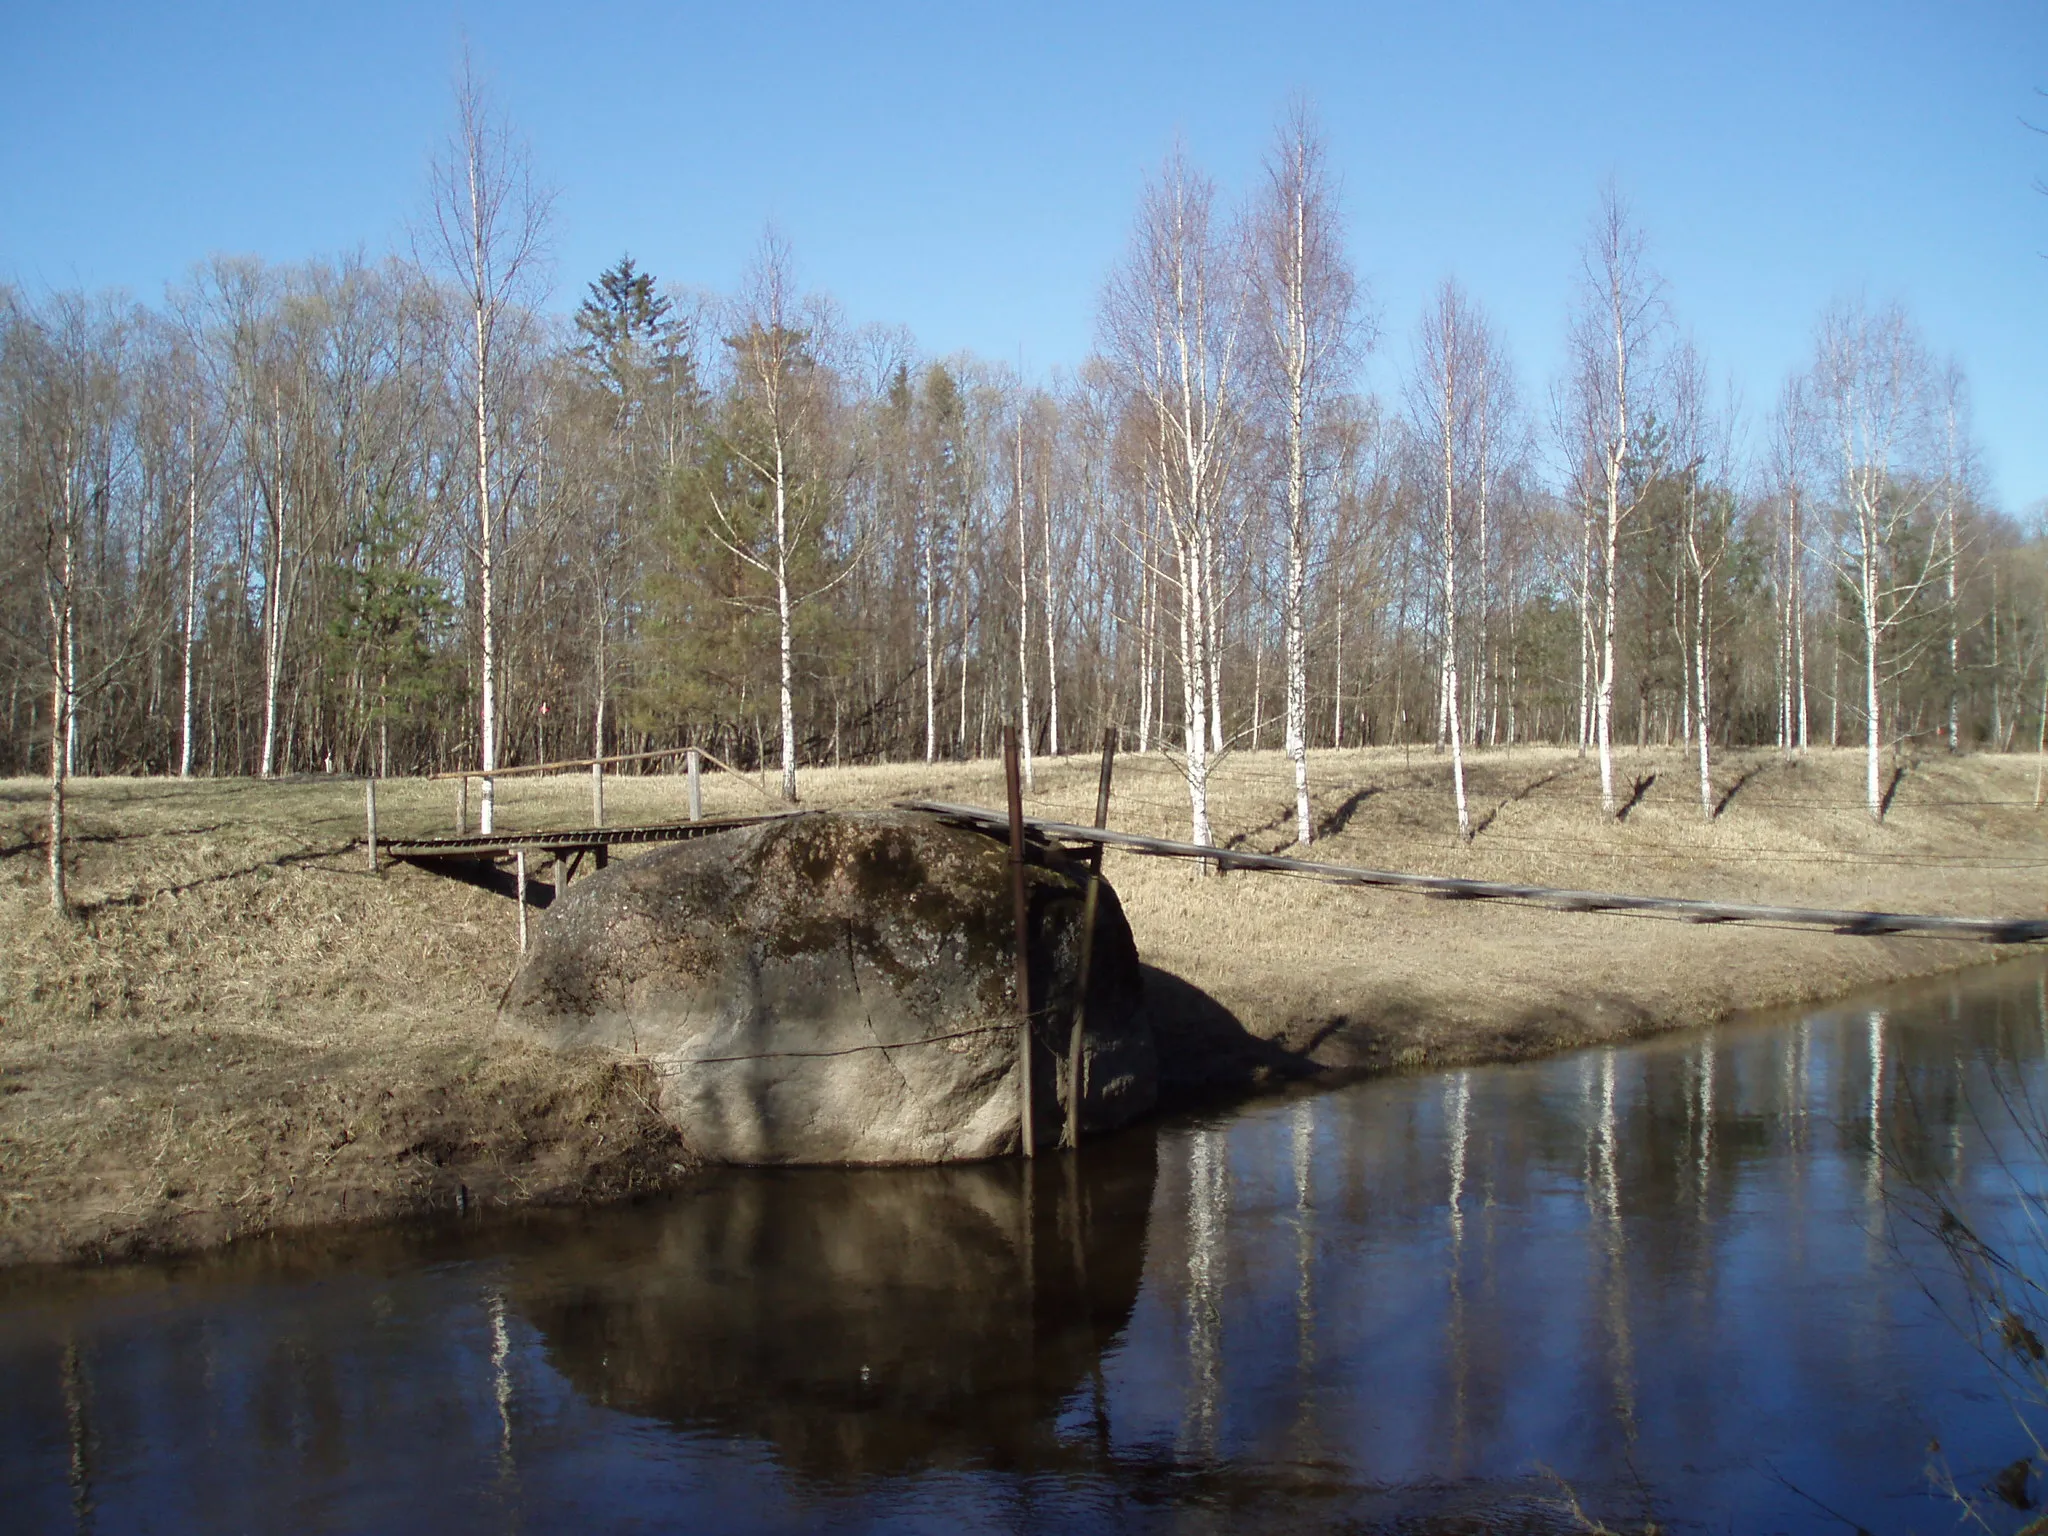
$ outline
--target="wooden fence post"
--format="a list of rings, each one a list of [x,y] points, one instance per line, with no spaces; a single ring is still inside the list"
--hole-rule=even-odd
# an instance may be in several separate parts
[[[1083,1069],[1087,994],[1098,905],[1104,844],[1096,843],[1088,854],[1089,872],[1083,911],[1077,992],[1068,1063],[1066,1142],[1069,1149],[1078,1148],[1080,1140],[1080,1110],[1085,1083]],[[1098,830],[1106,829],[1114,761],[1118,746],[1118,730],[1113,724],[1104,733],[1094,824]]]
[[[702,820],[701,771],[701,754],[698,748],[690,747],[687,753],[688,794],[689,798],[689,816],[692,821]]]
[[[522,955],[528,951],[528,924],[527,901],[528,871],[525,849],[515,850],[515,864],[516,902],[518,909],[518,930],[519,950]]]
[[[1015,932],[1015,974],[1019,1020],[1018,1031],[1019,1109],[1021,1150],[1026,1159],[1035,1158],[1035,1132],[1032,1082],[1031,1009],[1029,982],[1029,918],[1019,757],[1019,735],[1015,725],[1004,729],[1004,761],[1007,795]]]
[[[370,872],[376,874],[379,868],[377,821],[376,786],[375,775],[366,778],[366,816],[368,859]]]

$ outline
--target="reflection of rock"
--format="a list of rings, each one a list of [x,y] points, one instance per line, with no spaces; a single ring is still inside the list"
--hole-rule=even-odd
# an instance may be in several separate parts
[[[614,1408],[769,1443],[790,1466],[822,1478],[976,1462],[1041,1464],[1054,1450],[1053,1422],[1064,1400],[1086,1385],[1105,1347],[1128,1320],[1138,1291],[1155,1169],[1154,1138],[1136,1134],[1089,1149],[1075,1172],[1064,1157],[928,1170],[726,1170],[658,1212],[643,1207],[522,1263],[510,1291],[515,1307],[544,1335],[551,1364],[587,1395]]]
[[[1012,898],[1006,848],[988,837],[908,814],[804,815],[688,843],[616,866],[572,889],[549,913],[507,999],[507,1017],[550,1040],[627,1047],[654,1059],[664,1079],[660,1108],[696,1152],[713,1160],[750,1163],[920,1163],[985,1158],[1016,1149],[1017,1109]],[[1097,922],[1089,992],[1084,1129],[1113,1129],[1152,1107],[1157,1071],[1134,946],[1119,904],[1105,885]],[[1035,1091],[1042,1145],[1057,1134],[1080,945],[1082,885],[1066,868],[1031,868],[1032,995],[1042,1020]]]

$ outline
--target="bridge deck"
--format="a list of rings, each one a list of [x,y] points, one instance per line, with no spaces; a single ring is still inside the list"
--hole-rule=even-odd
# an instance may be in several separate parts
[[[718,818],[634,826],[610,826],[407,839],[395,838],[379,839],[380,851],[392,858],[416,863],[501,857],[521,852],[579,853],[622,846],[674,842],[760,824],[795,812]]]

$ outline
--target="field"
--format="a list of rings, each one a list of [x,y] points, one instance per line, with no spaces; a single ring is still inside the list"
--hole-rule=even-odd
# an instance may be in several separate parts
[[[552,1057],[495,1029],[495,1004],[518,959],[510,902],[408,867],[366,868],[361,783],[298,778],[284,782],[91,780],[74,784],[73,919],[44,907],[43,783],[0,782],[0,1262],[107,1257],[194,1248],[269,1229],[473,1206],[610,1198],[685,1177],[691,1162],[646,1105],[646,1077],[631,1063]],[[1246,873],[1204,878],[1188,865],[1113,851],[1106,862],[1146,960],[1205,991],[1254,1033],[1337,1071],[1379,1071],[1513,1057],[1684,1025],[1998,957],[1979,943],[1732,927],[1427,899]],[[2048,815],[2036,810],[2033,760],[1929,755],[1904,763],[1881,827],[1860,809],[1861,758],[1744,753],[1717,766],[1719,816],[1703,821],[1688,762],[1679,751],[1621,754],[1626,819],[1600,815],[1594,764],[1565,749],[1476,753],[1468,768],[1477,839],[1457,841],[1443,758],[1382,748],[1315,756],[1316,857],[1340,862],[1549,885],[1793,904],[1977,915],[2040,915],[2048,887]],[[1000,806],[998,764],[806,770],[806,807],[870,807],[918,797]],[[1212,785],[1218,840],[1265,852],[1292,845],[1291,773],[1272,752],[1232,754]],[[1118,828],[1184,838],[1187,800],[1175,767],[1162,756],[1119,759],[1111,821]],[[588,822],[587,775],[503,782],[500,825],[533,829]],[[394,780],[379,787],[380,829],[386,837],[452,831],[453,786]],[[1029,813],[1084,822],[1093,810],[1095,759],[1040,761]],[[680,819],[684,781],[663,775],[607,780],[608,821]],[[709,774],[705,808],[712,815],[771,809],[772,781]]]

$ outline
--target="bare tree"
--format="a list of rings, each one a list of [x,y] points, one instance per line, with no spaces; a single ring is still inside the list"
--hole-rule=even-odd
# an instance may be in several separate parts
[[[830,316],[818,302],[800,304],[794,295],[791,253],[786,242],[772,231],[764,236],[733,313],[733,329],[726,339],[740,398],[740,412],[721,435],[729,452],[750,471],[767,504],[765,539],[755,539],[732,495],[711,487],[718,539],[728,551],[771,581],[777,628],[781,789],[786,801],[798,799],[795,718],[795,612],[798,605],[827,591],[854,568],[849,557],[834,574],[813,570],[832,504],[823,442],[830,403],[829,381],[818,360],[831,328]]]
[[[1600,515],[1600,528],[1586,530],[1582,611],[1590,603],[1592,555],[1598,554],[1600,587],[1596,641],[1587,634],[1594,673],[1593,723],[1598,746],[1603,810],[1611,816],[1617,810],[1611,749],[1615,672],[1617,565],[1622,529],[1639,508],[1650,476],[1630,473],[1640,451],[1643,409],[1650,381],[1650,352],[1663,322],[1662,283],[1644,264],[1644,240],[1617,188],[1606,187],[1582,256],[1582,295],[1569,338],[1575,371],[1572,458],[1589,473],[1587,507]]]
[[[553,199],[533,178],[530,152],[490,101],[465,52],[455,86],[456,128],[430,170],[430,210],[415,243],[425,258],[460,290],[469,318],[461,342],[460,389],[472,435],[480,697],[479,766],[483,773],[479,828],[487,834],[494,829],[495,784],[489,775],[497,766],[500,705],[499,649],[496,619],[498,564],[504,541],[505,513],[496,457],[504,448],[495,430],[501,418],[508,358],[541,280]]]
[[[1691,654],[1687,668],[1693,695],[1687,706],[1697,720],[1697,772],[1702,818],[1710,821],[1714,815],[1710,751],[1712,711],[1711,674],[1714,620],[1711,583],[1729,550],[1733,534],[1733,502],[1726,485],[1732,459],[1732,416],[1716,421],[1708,403],[1704,366],[1690,342],[1681,347],[1673,368],[1673,434],[1676,442],[1687,572],[1691,578]]]
[[[1286,466],[1282,620],[1286,683],[1285,746],[1294,767],[1297,843],[1312,840],[1307,758],[1308,704],[1308,590],[1318,517],[1311,452],[1321,407],[1371,340],[1370,328],[1360,319],[1360,290],[1341,246],[1339,204],[1325,168],[1326,149],[1319,128],[1305,102],[1295,102],[1280,127],[1266,165],[1266,182],[1254,216],[1251,241],[1252,291],[1263,347],[1261,360],[1280,420]]]
[[[1836,569],[1853,596],[1862,643],[1867,809],[1873,820],[1882,820],[1884,803],[1880,772],[1883,720],[1880,689],[1887,676],[1887,645],[1925,587],[1945,569],[1944,551],[1938,537],[1918,537],[1941,478],[1927,469],[1935,418],[1935,382],[1924,345],[1902,309],[1892,305],[1873,312],[1852,301],[1829,310],[1820,324],[1811,376],[1812,398],[1833,452],[1837,523],[1830,551]]]
[[[1476,479],[1480,428],[1477,419],[1483,410],[1488,346],[1485,323],[1453,281],[1444,281],[1418,332],[1410,388],[1411,413],[1419,445],[1428,447],[1437,511],[1434,540],[1440,604],[1440,721],[1451,750],[1453,792],[1460,837],[1469,842],[1472,832],[1465,791],[1458,630],[1458,575],[1465,517],[1461,510],[1462,493]]]
[[[93,582],[83,547],[104,518],[114,493],[117,417],[120,407],[123,318],[76,295],[57,296],[41,315],[15,308],[0,291],[0,377],[15,435],[11,454],[15,496],[31,503],[43,617],[43,653],[49,702],[48,903],[60,915],[71,911],[66,880],[67,780],[76,773],[80,703],[117,674],[134,651],[137,634],[147,615],[128,614],[126,642],[105,646],[94,665],[81,659],[81,609]]]
[[[1973,476],[1974,458],[1969,432],[1969,402],[1967,384],[1960,368],[1951,361],[1939,380],[1940,450],[1940,520],[1944,572],[1947,667],[1947,737],[1950,752],[1960,752],[1962,669],[1960,607],[1958,586],[1960,573],[1958,524]],[[1997,633],[1996,589],[1990,617],[1995,649]],[[1993,720],[1998,713],[1998,679],[1993,671]],[[1992,746],[1999,747],[1998,732],[1994,725]]]
[[[1778,568],[1778,610],[1779,746],[1788,755],[1807,752],[1809,736],[1809,697],[1806,670],[1806,578],[1809,556],[1806,523],[1812,421],[1803,378],[1789,381],[1773,419],[1768,471],[1779,507],[1780,522],[1774,538],[1774,562]]]
[[[1208,783],[1216,686],[1214,599],[1219,589],[1215,568],[1226,472],[1235,441],[1241,265],[1216,221],[1214,184],[1191,169],[1177,149],[1142,196],[1131,251],[1109,284],[1101,314],[1105,339],[1131,397],[1152,420],[1159,499],[1173,547],[1185,752],[1182,768],[1190,793],[1192,842],[1209,844]]]

